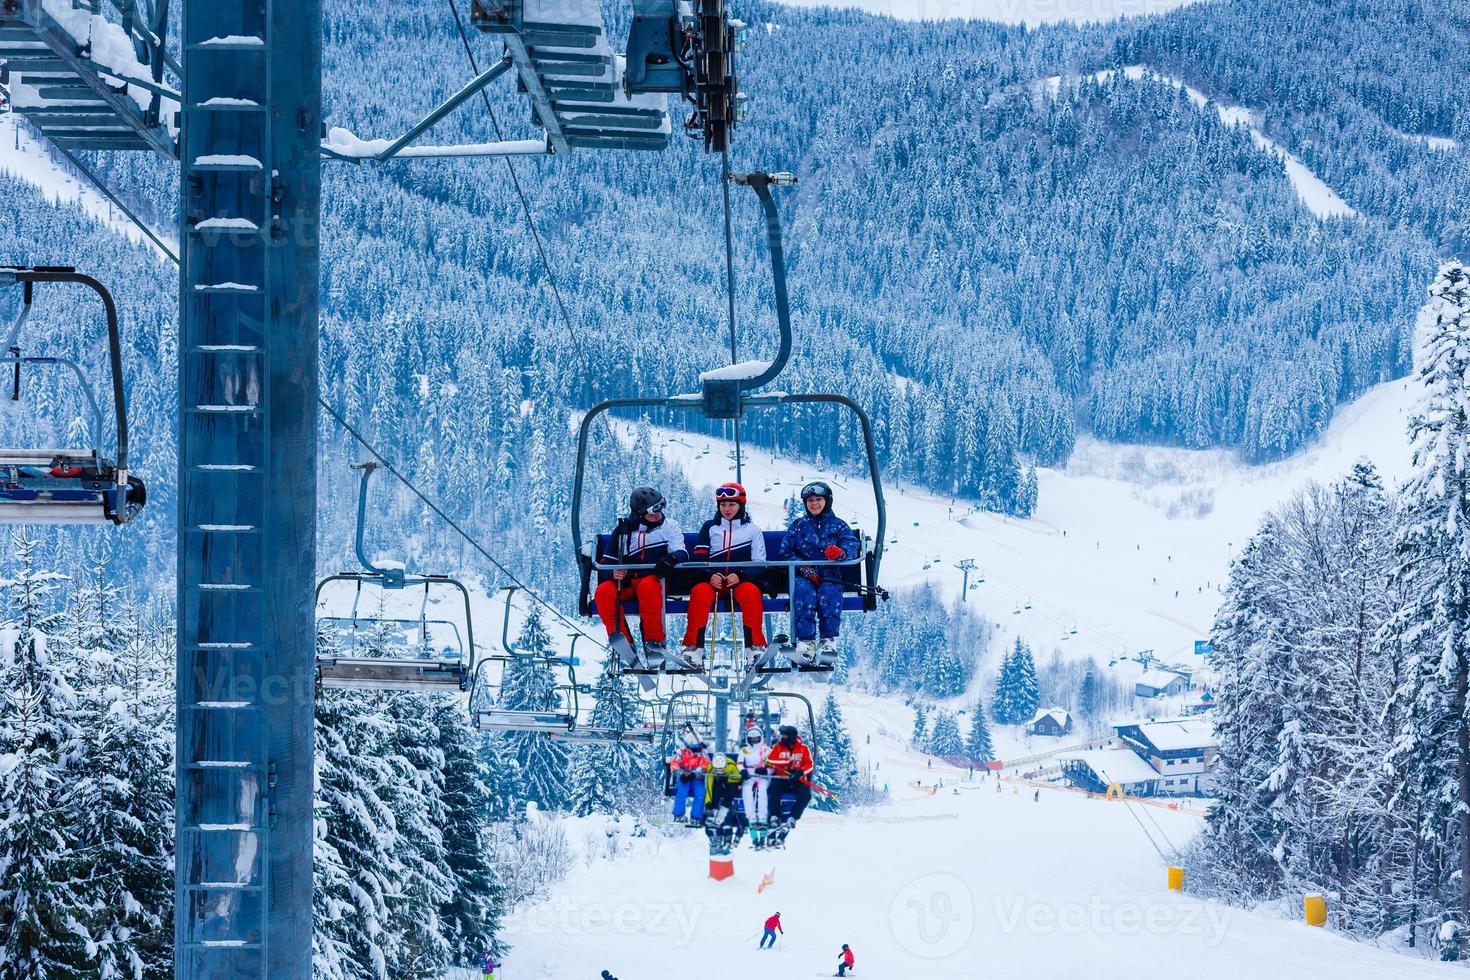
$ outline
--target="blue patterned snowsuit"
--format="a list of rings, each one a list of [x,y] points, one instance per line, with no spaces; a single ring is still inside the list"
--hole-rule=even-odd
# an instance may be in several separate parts
[[[820,587],[816,586],[798,569],[792,600],[795,613],[796,641],[809,641],[815,638],[819,622],[821,638],[836,639],[840,630],[842,594],[841,569],[833,567],[824,567],[816,570],[820,573]],[[834,544],[843,549],[846,560],[856,559],[860,553],[861,544],[855,532],[827,509],[817,518],[804,514],[791,524],[782,542],[780,560],[826,561],[825,548]]]

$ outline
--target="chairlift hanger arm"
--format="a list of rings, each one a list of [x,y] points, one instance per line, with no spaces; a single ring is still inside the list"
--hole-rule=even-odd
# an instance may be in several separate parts
[[[65,267],[39,267],[35,268],[13,268],[0,270],[0,285],[44,283],[71,283],[85,286],[96,293],[104,305],[108,337],[108,352],[112,381],[114,409],[117,428],[117,452],[115,480],[119,486],[127,486],[128,431],[125,398],[122,379],[122,357],[116,304],[109,290],[95,278]],[[12,341],[18,340],[18,329],[13,332]],[[93,397],[88,390],[89,400]]]
[[[768,247],[772,269],[774,295],[780,333],[780,346],[776,357],[759,376],[740,380],[739,389],[743,392],[750,391],[770,383],[776,379],[789,361],[793,340],[786,275],[783,232],[778,208],[770,191],[771,186],[794,186],[798,179],[790,173],[775,173],[753,172],[748,174],[730,174],[729,179],[738,185],[751,187],[760,199],[768,233]]]

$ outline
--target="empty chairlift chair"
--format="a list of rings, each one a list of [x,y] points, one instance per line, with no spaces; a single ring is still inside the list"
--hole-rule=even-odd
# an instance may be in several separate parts
[[[60,367],[74,377],[87,404],[93,445],[86,448],[0,448],[0,523],[99,524],[123,525],[139,513],[147,500],[144,483],[128,472],[128,429],[122,373],[121,347],[116,306],[108,290],[99,281],[66,267],[0,268],[0,287],[20,286],[23,299],[0,352],[0,365],[11,366],[10,400],[23,401],[23,368]],[[103,412],[81,365],[71,358],[27,353],[21,337],[33,308],[37,284],[76,283],[94,291],[103,302],[106,319],[108,356],[117,447],[115,461],[104,455],[100,445],[106,427]]]
[[[367,560],[363,544],[368,481],[377,463],[354,464],[362,471],[357,518],[356,549],[362,571],[346,571],[327,577],[317,586],[319,652],[317,659],[317,681],[320,688],[458,693],[468,690],[475,667],[473,617],[468,589],[457,579],[442,574],[408,574],[401,567],[385,567]],[[331,604],[338,583],[350,583],[353,589],[350,607],[346,615],[336,612]],[[462,608],[462,621],[431,614],[431,605],[447,594],[456,610]],[[379,606],[364,610],[364,598],[375,596]],[[410,610],[416,593],[417,616],[393,615]]]

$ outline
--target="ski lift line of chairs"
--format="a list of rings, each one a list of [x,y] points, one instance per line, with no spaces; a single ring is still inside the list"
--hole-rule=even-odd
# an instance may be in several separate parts
[[[23,366],[63,367],[76,378],[90,411],[94,438],[99,443],[87,449],[0,448],[0,523],[97,524],[123,525],[137,515],[146,503],[146,489],[142,481],[127,471],[128,433],[119,326],[115,302],[109,291],[96,279],[67,267],[34,267],[0,266],[0,287],[20,285],[23,294],[20,310],[6,337],[0,363],[12,366],[11,401],[20,401]],[[70,358],[22,354],[21,335],[33,307],[36,284],[80,284],[96,293],[104,305],[117,445],[116,462],[105,457],[99,444],[105,427],[102,410],[81,366]]]
[[[561,709],[530,710],[510,709],[494,705],[486,672],[491,665],[500,664],[502,686],[506,672],[517,658],[535,656],[517,651],[509,638],[509,627],[513,596],[521,586],[506,586],[501,636],[501,653],[484,655],[476,664],[471,685],[471,709],[475,726],[482,731],[541,733],[555,740],[567,741],[638,742],[653,744],[658,727],[646,715],[646,705],[640,701],[641,728],[629,729],[597,728],[579,725],[580,699],[585,687],[577,683],[575,669],[577,665],[576,643],[585,636],[580,632],[570,634],[572,645],[567,657],[549,656],[543,658],[548,665],[567,668],[567,683],[556,685]]]
[[[468,590],[460,580],[441,574],[408,574],[403,568],[381,567],[367,559],[363,543],[369,480],[380,464],[369,462],[351,466],[362,474],[359,486],[355,548],[362,570],[341,572],[323,579],[316,588],[317,608],[321,609],[323,592],[335,582],[351,582],[355,589],[350,617],[326,616],[318,619],[319,627],[347,624],[355,638],[362,628],[379,641],[396,629],[400,637],[405,636],[409,625],[416,627],[420,640],[417,655],[393,657],[378,649],[373,656],[317,657],[317,684],[322,689],[386,690],[432,692],[466,692],[476,665],[472,607]],[[428,619],[430,596],[435,590],[457,592],[463,604],[465,633],[461,643],[457,626],[453,629],[457,647],[450,656],[423,656],[430,652],[429,629],[445,621]],[[365,587],[376,590],[381,594],[400,593],[421,586],[424,591],[418,619],[360,615],[361,601]]]
[[[730,174],[732,182],[754,189],[761,203],[766,224],[780,342],[776,358],[768,364],[754,363],[708,372],[701,376],[702,392],[659,398],[622,398],[602,401],[583,415],[579,428],[577,458],[571,509],[571,530],[581,575],[579,606],[582,615],[594,615],[592,591],[616,569],[647,570],[651,565],[624,564],[615,566],[599,562],[596,558],[609,536],[583,539],[581,519],[589,436],[593,422],[604,413],[618,409],[659,408],[671,411],[701,411],[706,419],[739,419],[747,409],[778,409],[790,405],[829,404],[848,409],[860,423],[876,512],[876,533],[870,540],[860,534],[861,550],[857,559],[836,561],[684,562],[666,579],[665,610],[671,613],[687,612],[691,587],[708,572],[750,567],[785,570],[783,576],[772,576],[763,605],[765,612],[790,614],[792,636],[796,635],[792,599],[797,567],[839,568],[843,587],[841,604],[844,611],[869,612],[876,609],[879,596],[887,597],[877,582],[887,531],[887,515],[871,422],[865,411],[849,397],[839,394],[749,393],[777,379],[788,361],[793,343],[780,216],[769,188],[796,184],[795,176],[769,173]],[[767,555],[779,554],[784,532],[765,532]],[[623,665],[632,673],[670,672],[666,666],[647,667],[640,662]],[[802,665],[792,656],[789,669],[831,670],[831,664]],[[716,612],[733,612],[731,596],[717,598]],[[623,602],[623,611],[636,613],[636,602]],[[696,535],[686,534],[686,548],[692,550]]]
[[[674,750],[678,733],[690,729],[702,738],[707,735],[713,740],[714,715],[717,692],[686,690],[669,695],[665,708],[665,720],[662,727],[661,754],[657,763],[667,771],[666,762]],[[735,724],[728,727],[730,745],[712,745],[713,752],[730,754],[738,749],[743,737],[743,717],[751,702],[761,702],[757,725],[769,743],[773,743],[775,732],[781,721],[779,716],[773,718],[769,705],[770,700],[797,702],[806,717],[806,733],[816,732],[815,710],[809,698],[799,693],[761,690],[742,698],[729,698],[726,702],[727,710],[735,714]],[[701,706],[691,711],[681,711],[681,700],[699,700]],[[817,746],[808,740],[807,745],[815,761]]]

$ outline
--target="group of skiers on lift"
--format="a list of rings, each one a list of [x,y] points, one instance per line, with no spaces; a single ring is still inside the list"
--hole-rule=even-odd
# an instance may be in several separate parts
[[[740,820],[731,821],[737,796],[740,800],[754,847],[780,846],[812,800],[814,757],[794,726],[780,726],[776,743],[769,746],[754,719],[748,719],[738,754],[708,753],[706,743],[690,728],[682,734],[682,745],[668,761],[675,819],[706,827],[713,839],[726,829],[739,826]],[[790,809],[784,812],[782,804],[786,797],[792,798]]]
[[[631,645],[633,638],[622,610],[622,601],[636,599],[647,655],[667,661],[669,653],[664,624],[665,581],[679,564],[692,560],[714,566],[726,564],[692,586],[680,659],[688,667],[697,669],[703,665],[702,635],[717,599],[729,598],[740,611],[753,664],[765,661],[768,646],[763,629],[763,593],[784,583],[784,578],[770,578],[768,569],[729,565],[748,562],[851,562],[861,555],[861,542],[851,527],[832,512],[833,494],[830,484],[815,480],[800,491],[805,512],[789,525],[775,559],[768,559],[764,534],[747,513],[747,493],[739,483],[726,483],[715,489],[717,514],[700,527],[691,555],[679,524],[665,512],[667,501],[655,488],[641,487],[631,492],[628,515],[619,521],[598,558],[600,564],[653,565],[652,569],[613,568],[610,580],[600,583],[595,592],[596,607],[610,639],[621,632]],[[830,664],[834,660],[841,621],[843,588],[842,565],[797,565],[791,600],[795,616],[796,654],[801,662]]]

